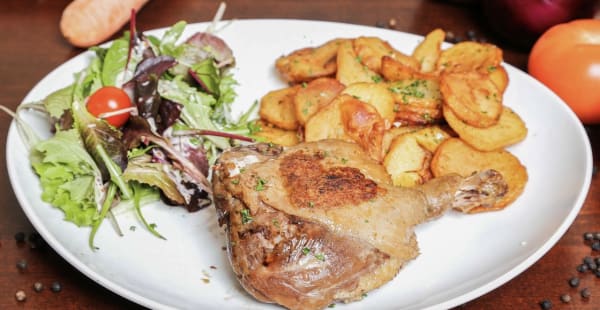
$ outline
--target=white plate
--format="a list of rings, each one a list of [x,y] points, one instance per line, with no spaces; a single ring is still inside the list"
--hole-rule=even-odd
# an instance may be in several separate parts
[[[528,169],[529,181],[523,194],[512,206],[500,212],[466,215],[451,212],[438,220],[419,226],[416,232],[422,254],[402,270],[393,281],[370,293],[363,301],[339,306],[350,309],[377,308],[401,308],[406,309],[449,308],[476,298],[508,281],[534,263],[556,243],[572,222],[582,205],[590,185],[592,160],[590,144],[581,123],[560,99],[528,75],[506,64],[510,79],[504,103],[514,109],[526,122],[529,132],[525,141],[509,149]],[[120,238],[106,221],[95,238],[100,250],[93,252],[87,246],[88,230],[62,221],[62,213],[41,201],[39,182],[29,165],[26,150],[13,123],[7,138],[7,166],[14,191],[23,209],[34,226],[54,249],[81,272],[117,294],[150,308],[205,309],[253,309],[275,307],[257,302],[243,291],[232,273],[224,250],[224,234],[218,226],[213,207],[190,215],[181,208],[167,207],[159,203],[145,208],[145,215],[168,240],[164,241],[154,237],[131,215],[121,216],[120,221],[126,235]],[[274,68],[274,59],[301,47],[317,45],[335,37],[379,36],[403,52],[410,53],[422,37],[395,31],[362,26],[324,22],[289,20],[236,20],[219,33],[233,49],[238,63],[234,72],[239,84],[236,110],[243,110],[268,91],[285,85],[278,77]],[[84,53],[58,67],[34,87],[23,101],[28,102],[42,98],[52,91],[71,83],[72,73],[85,67],[92,54]],[[195,31],[206,29],[207,24],[193,24],[186,29],[185,38]],[[47,128],[40,119],[26,115],[41,133]]]

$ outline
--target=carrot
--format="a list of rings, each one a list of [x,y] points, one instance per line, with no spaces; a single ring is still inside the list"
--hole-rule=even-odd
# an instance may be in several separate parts
[[[73,0],[64,10],[60,22],[60,31],[67,41],[76,46],[84,48],[96,45],[108,39],[115,33],[130,19],[132,9],[138,11],[150,0]]]

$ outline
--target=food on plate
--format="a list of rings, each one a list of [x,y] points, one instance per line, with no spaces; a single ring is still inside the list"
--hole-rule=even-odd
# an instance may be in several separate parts
[[[440,76],[440,91],[444,99],[444,105],[453,111],[457,117],[466,123],[472,126],[483,128],[491,126],[497,123],[503,110],[502,94],[494,82],[487,75],[472,71],[468,73],[445,73]]]
[[[280,57],[276,61],[276,67],[286,81],[292,83],[299,83],[309,81],[316,78],[329,76],[335,73],[337,69],[336,58],[338,51],[338,47],[347,41],[343,39],[335,39],[316,47],[309,47],[298,50],[288,55]]]
[[[290,146],[298,144],[300,142],[300,138],[297,131],[281,129],[263,121],[257,121],[256,124],[258,128],[254,134],[254,137],[260,140],[266,140],[272,143],[283,146]]]
[[[239,144],[239,140],[251,141],[250,111],[236,119],[232,118],[229,111],[236,95],[234,87],[236,82],[229,70],[234,63],[233,53],[222,39],[208,32],[198,32],[179,43],[187,23],[179,21],[158,37],[138,32],[132,18],[131,31],[104,47],[96,46],[89,50],[89,65],[74,75],[74,81],[39,101],[20,105],[15,116],[19,130],[28,138],[31,165],[40,179],[42,190],[42,200],[63,211],[65,220],[80,226],[92,226],[89,242],[90,248],[95,249],[94,236],[106,216],[112,217],[114,208],[133,210],[149,231],[163,238],[146,220],[141,211],[141,205],[161,199],[167,204],[180,206],[192,212],[205,208],[212,203],[211,189],[208,179],[209,167],[223,149]],[[18,114],[28,108],[47,114],[53,130],[51,138],[41,141]]]
[[[507,152],[505,148],[523,141],[527,135],[527,127],[514,108],[504,106],[504,94],[509,84],[509,77],[502,61],[502,50],[492,44],[469,41],[443,48],[445,33],[442,29],[434,29],[418,43],[411,54],[405,54],[394,48],[392,43],[376,37],[361,36],[354,38],[333,39],[320,46],[302,48],[276,60],[276,68],[290,89],[300,87],[292,99],[286,98],[286,104],[292,103],[293,107],[286,107],[287,112],[295,107],[297,122],[295,139],[285,139],[286,143],[294,141],[298,143],[334,139],[357,143],[374,161],[382,163],[396,186],[415,187],[441,175],[443,169],[433,173],[432,160],[436,159],[436,169],[465,161],[469,152],[457,152],[457,159],[437,154],[448,149],[438,150],[441,143],[451,138],[456,138],[482,153],[492,152],[481,156],[495,157],[494,152]],[[289,68],[278,65],[283,58],[297,67],[306,69],[316,63],[337,64],[325,77],[312,78],[307,75],[300,79],[290,79]],[[522,177],[527,172],[520,163],[498,170],[502,173],[519,176],[520,184],[513,183],[512,198],[504,200],[493,208],[479,208],[480,211],[499,210],[507,206],[520,194],[527,179]],[[263,141],[275,143],[281,136],[271,136],[272,129],[291,130],[279,121],[269,121],[269,117],[262,117],[260,122],[268,132],[260,136]],[[478,171],[495,168],[491,162],[481,161]],[[314,51],[327,47],[327,62]],[[279,112],[276,117],[292,114]],[[503,154],[499,159],[510,158]],[[271,91],[263,99],[271,97]]]
[[[487,128],[481,128],[469,125],[459,119],[449,107],[443,107],[444,118],[449,125],[458,135],[461,139],[473,147],[481,151],[490,151],[499,150],[523,140],[527,134],[527,129],[522,119],[510,108],[504,107],[497,123]]]
[[[531,75],[547,86],[566,102],[583,123],[589,124],[600,123],[600,93],[597,88],[600,83],[600,46],[599,42],[600,34],[600,19],[582,19],[554,26],[544,33],[534,45],[529,56],[528,71]]]
[[[490,208],[494,210],[501,210],[514,201],[523,191],[528,179],[527,169],[520,163],[519,159],[507,151],[503,150],[490,151],[486,152],[476,150],[463,141],[457,138],[450,138],[441,143],[434,155],[431,164],[431,170],[436,178],[450,174],[458,174],[465,177],[488,169],[492,169],[500,173],[506,182],[508,187],[507,193]],[[477,207],[468,211],[475,212],[487,211],[487,208]]]
[[[299,124],[296,114],[296,110],[294,100],[296,94],[301,87],[297,85],[293,86],[271,91],[262,97],[260,101],[259,116],[263,119],[279,128],[289,130],[295,130]]]
[[[222,154],[213,169],[212,180],[216,208],[220,225],[225,225],[229,258],[237,279],[250,294],[262,302],[276,303],[291,309],[321,309],[337,301],[348,302],[362,299],[366,293],[383,285],[395,277],[399,270],[418,255],[418,244],[413,228],[417,225],[440,215],[450,208],[458,208],[465,211],[478,206],[490,206],[505,193],[506,186],[499,174],[490,170],[466,177],[455,175],[441,176],[422,185],[410,188],[393,186],[386,170],[355,144],[338,140],[323,140],[303,143],[285,149],[265,143],[233,148]]]
[[[67,41],[78,47],[87,48],[103,42],[108,39],[126,24],[132,15],[132,10],[138,12],[149,0],[105,0],[101,1],[89,0],[72,0],[64,10],[60,20],[60,31]]]

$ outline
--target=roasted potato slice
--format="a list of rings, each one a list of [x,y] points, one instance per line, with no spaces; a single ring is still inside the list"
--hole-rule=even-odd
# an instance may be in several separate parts
[[[336,79],[346,86],[356,83],[363,82],[377,82],[382,78],[375,72],[364,65],[355,52],[351,41],[346,41],[341,44],[338,50],[337,59],[337,68]]]
[[[386,122],[375,108],[369,104],[355,98],[351,97],[342,102],[340,106],[341,119],[346,133],[350,137],[368,153],[370,157],[379,162],[382,160],[384,155],[382,142],[384,133],[386,129]]]
[[[297,50],[288,55],[278,58],[275,64],[277,70],[283,78],[285,80],[290,83],[295,83],[306,82],[319,77],[330,76],[335,74],[337,67],[336,58],[339,46],[343,43],[349,40],[339,38],[328,41],[317,47],[309,47]]]
[[[429,169],[429,165],[432,155],[431,153],[419,145],[414,135],[410,134],[404,134],[395,138],[392,142],[389,150],[383,160],[383,164],[387,172],[390,174],[393,184],[397,186],[410,187],[421,184],[430,179],[431,179],[431,174]]]
[[[480,43],[472,41],[464,41],[456,44],[449,48],[442,51],[436,65],[438,70],[448,72],[469,72],[476,71],[485,72],[490,67],[496,67],[500,65],[503,59],[502,50],[493,44],[484,43]]]
[[[300,141],[297,131],[287,130],[281,129],[273,126],[263,121],[258,121],[257,124],[260,128],[260,131],[256,132],[255,136],[265,142],[268,142],[284,146],[292,146],[298,144]]]
[[[407,125],[405,126],[393,127],[385,131],[383,138],[382,144],[384,153],[388,153],[389,149],[393,140],[397,137],[404,134],[414,132],[425,127],[417,125]]]
[[[376,37],[369,37],[361,36],[353,40],[353,46],[358,59],[371,70],[375,72],[380,72],[382,59],[383,56],[388,56],[401,63],[407,66],[417,70],[419,69],[419,64],[417,60],[393,48],[388,42]]]
[[[260,118],[282,129],[291,130],[297,129],[299,123],[296,117],[294,101],[294,98],[301,86],[293,86],[268,92],[266,95],[261,98],[260,103],[259,114]]]
[[[392,178],[394,185],[408,187],[422,184],[433,177],[429,167],[432,155],[443,141],[451,137],[442,127],[436,126],[429,126],[399,135],[393,140],[384,158],[384,166]]]
[[[506,70],[502,65],[497,65],[499,66],[491,66],[487,68],[488,74],[489,72],[489,77],[491,80],[497,87],[500,92],[500,93],[504,93],[507,87],[508,87],[509,79],[508,74]]]
[[[344,85],[335,79],[327,77],[318,78],[302,86],[297,92],[294,98],[295,114],[300,125],[304,125],[312,115],[313,115],[324,106],[328,104],[344,89]]]
[[[429,77],[421,79],[409,79],[387,83],[388,88],[391,92],[395,103],[395,120],[404,124],[423,125],[439,122],[443,117],[441,109],[443,101],[438,80],[434,78]]]
[[[522,119],[514,111],[507,107],[504,107],[497,124],[491,126],[486,128],[480,128],[468,125],[462,121],[455,115],[451,109],[446,106],[443,109],[444,116],[450,127],[458,134],[460,138],[473,147],[481,151],[490,151],[502,149],[508,146],[522,141],[526,136],[528,131]]]
[[[427,78],[431,76],[431,74],[427,74],[420,71],[418,67],[417,68],[407,65],[396,60],[389,56],[383,56],[381,62],[381,74],[385,80],[390,81],[400,81],[408,79],[418,79]]]
[[[466,73],[445,73],[440,76],[440,90],[444,99],[444,103],[452,110],[459,119],[472,126],[482,128],[489,127],[497,123],[503,109],[502,94],[489,77],[489,75],[476,72],[470,72]]]
[[[394,98],[384,83],[354,83],[343,90],[342,93],[350,95],[360,100],[369,104],[374,107],[383,119],[387,121],[386,125],[386,129],[390,128],[395,118],[394,105],[395,107]]]
[[[431,164],[431,171],[435,177],[455,173],[465,177],[477,172],[483,171],[489,169],[493,169],[499,172],[503,177],[508,186],[508,190],[505,195],[501,198],[491,207],[485,208],[481,206],[470,210],[469,213],[499,210],[503,209],[513,202],[520,196],[524,189],[528,180],[527,170],[515,156],[507,151],[502,150],[487,152],[479,151],[471,147],[459,138],[449,138],[442,143],[434,154]]]
[[[344,125],[340,108],[342,103],[347,100],[354,99],[348,95],[338,95],[332,102],[321,109],[310,118],[308,120],[305,125],[304,134],[304,138],[306,142],[316,141],[326,139],[338,139],[350,142],[355,142],[346,132]]]
[[[415,49],[413,50],[412,57],[417,60],[420,64],[420,71],[425,73],[432,72],[436,71],[437,67],[436,65],[441,53],[441,46],[445,39],[445,31],[438,28],[428,33],[425,37],[423,41],[419,43]]]

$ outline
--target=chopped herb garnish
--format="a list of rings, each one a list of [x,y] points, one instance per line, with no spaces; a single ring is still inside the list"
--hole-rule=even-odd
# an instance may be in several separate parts
[[[305,247],[302,249],[302,253],[305,255],[308,255],[310,252],[311,251],[310,248]]]
[[[279,228],[280,226],[280,224],[278,220],[277,219],[273,219],[272,222],[275,227]]]
[[[240,180],[236,178],[236,179],[231,180],[231,184],[236,185],[238,185],[240,181]]]
[[[372,82],[378,83],[382,81],[382,78],[380,76],[376,75],[374,76],[373,76],[370,78],[374,81]]]
[[[325,261],[325,257],[324,254],[320,253],[313,256],[315,257],[315,258],[321,261]]]
[[[251,215],[250,214],[250,210],[248,209],[242,209],[240,212],[240,213],[242,217],[242,224],[246,224],[252,221],[253,219]]]
[[[257,191],[263,191],[265,189],[265,185],[267,182],[267,181],[261,178],[259,178],[258,177],[257,182],[255,189]]]
[[[341,160],[342,164],[346,164],[348,161],[349,160],[345,158],[341,158]]]
[[[308,203],[308,207],[311,208],[315,207],[314,206],[314,202],[310,201]]]

